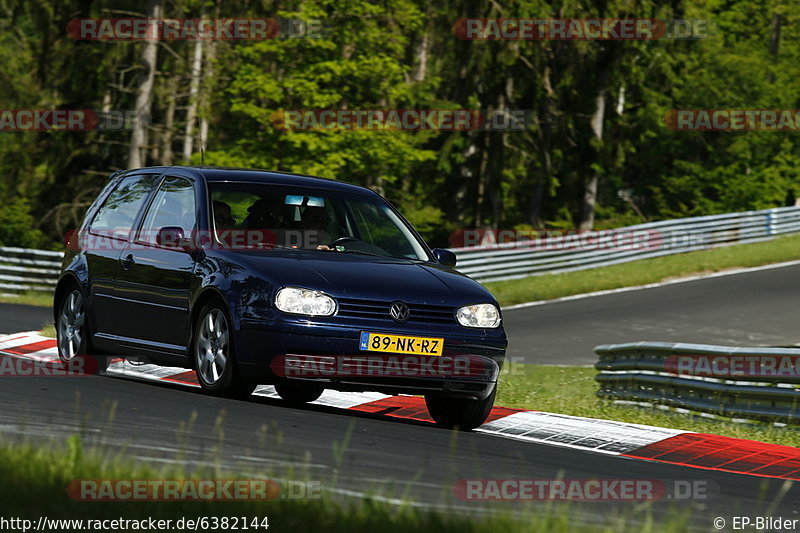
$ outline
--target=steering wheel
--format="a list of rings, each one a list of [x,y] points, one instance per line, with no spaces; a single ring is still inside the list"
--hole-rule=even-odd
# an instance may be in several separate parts
[[[352,237],[348,236],[344,236],[337,239],[332,242],[330,246],[332,248],[334,248],[339,245],[349,242],[354,242],[359,240],[359,239]]]

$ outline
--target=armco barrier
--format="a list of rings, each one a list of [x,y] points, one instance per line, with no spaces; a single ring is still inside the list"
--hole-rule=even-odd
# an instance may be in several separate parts
[[[59,274],[63,256],[63,252],[6,247],[0,247],[0,292],[51,291],[55,285]]]
[[[800,232],[800,206],[660,221],[615,229],[614,232],[644,235],[649,236],[649,241],[640,247],[601,248],[575,247],[559,249],[545,249],[533,241],[524,241],[480,247],[451,249],[457,254],[459,270],[477,280],[484,282],[514,279],[537,275],[578,270],[727,245],[767,240],[779,235]]]
[[[663,405],[729,417],[796,424],[800,422],[800,349],[731,347],[694,344],[646,342],[612,345],[602,345],[594,348],[599,358],[595,367],[599,372],[595,378],[599,385],[598,396],[603,398]],[[682,366],[682,362],[689,362],[690,370]],[[713,366],[694,365],[693,361]]]
[[[454,248],[458,261],[457,269],[479,281],[494,281],[522,278],[528,276],[585,269],[732,244],[766,240],[779,235],[800,232],[800,207],[787,207],[763,210],[660,221],[614,229],[619,233],[649,235],[649,243],[641,247],[630,247],[595,249],[576,247],[550,250],[538,248],[531,242],[522,241],[507,245],[498,245],[476,248]],[[0,247],[0,291],[50,290],[55,282],[63,255],[59,252],[5,247]]]

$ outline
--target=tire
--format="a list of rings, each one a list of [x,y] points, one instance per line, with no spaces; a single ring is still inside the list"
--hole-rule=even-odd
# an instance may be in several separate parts
[[[425,395],[426,405],[430,415],[439,426],[450,429],[458,429],[466,432],[482,425],[489,415],[494,404],[497,389],[496,385],[494,389],[487,398],[480,400],[454,398],[436,395]]]
[[[90,355],[93,351],[91,347],[85,300],[80,290],[73,286],[66,291],[64,297],[58,304],[58,311],[55,325],[57,340],[57,350],[60,361],[70,369],[75,368],[86,374],[104,374],[109,364],[109,358],[98,354]],[[82,357],[84,363],[89,362],[88,366],[79,362]]]
[[[249,397],[255,389],[255,384],[245,382],[241,377],[236,361],[234,345],[231,338],[230,323],[227,313],[219,304],[212,302],[202,308],[195,322],[192,337],[192,359],[199,384],[205,392],[217,396],[243,399]]]
[[[281,398],[288,403],[294,405],[300,405],[312,402],[318,399],[324,391],[324,388],[315,384],[281,382],[275,385],[275,389]]]

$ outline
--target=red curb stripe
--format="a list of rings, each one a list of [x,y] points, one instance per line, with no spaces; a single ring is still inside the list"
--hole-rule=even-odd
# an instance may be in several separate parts
[[[428,414],[424,399],[419,397],[403,396],[393,396],[390,397],[350,407],[348,410],[405,419],[415,420],[429,422],[434,422]]]
[[[775,477],[785,479],[800,480],[800,449],[792,447],[708,434],[684,433],[640,448],[621,455],[628,457],[668,463],[685,466],[766,477]]]
[[[16,355],[23,355],[45,350],[49,349],[56,348],[57,344],[55,339],[48,339],[40,342],[9,348],[4,348],[3,351],[9,353]]]
[[[185,372],[166,377],[160,378],[161,381],[167,381],[181,384],[192,385],[199,385],[195,371],[187,371]]]
[[[428,413],[424,398],[409,396],[393,396],[386,398],[366,403],[355,406],[348,409],[349,410],[404,419],[408,419],[429,422],[434,422]],[[488,423],[524,410],[501,407],[494,407],[486,421],[483,423]]]
[[[492,410],[487,418],[483,424],[486,424],[502,418],[504,418],[512,414],[519,412],[527,411],[527,410],[507,408],[505,407],[495,406]]]

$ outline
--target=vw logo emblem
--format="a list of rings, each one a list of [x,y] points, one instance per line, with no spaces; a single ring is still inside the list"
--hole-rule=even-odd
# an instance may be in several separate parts
[[[394,321],[401,323],[405,322],[409,319],[410,313],[408,306],[404,302],[400,301],[396,301],[391,304],[390,311],[390,315]]]

